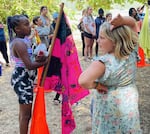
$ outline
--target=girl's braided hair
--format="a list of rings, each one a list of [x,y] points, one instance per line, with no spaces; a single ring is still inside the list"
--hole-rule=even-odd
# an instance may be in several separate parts
[[[7,19],[7,25],[9,38],[10,42],[12,41],[14,37],[14,33],[17,33],[15,31],[15,27],[18,26],[22,17],[27,17],[24,15],[16,15],[12,16],[8,16]]]

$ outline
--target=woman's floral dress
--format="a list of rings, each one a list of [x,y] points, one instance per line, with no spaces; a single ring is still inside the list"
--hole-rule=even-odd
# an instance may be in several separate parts
[[[113,55],[109,54],[103,55],[105,56],[101,56],[96,60],[98,60],[104,63],[106,67],[105,73],[98,81],[108,87],[108,93],[106,94],[102,94],[98,93],[95,89],[94,97],[92,121],[92,134],[142,134],[142,132],[140,128],[139,113],[138,108],[138,93],[137,89],[135,85],[136,59],[136,54],[132,53],[129,57],[120,61],[116,59]]]

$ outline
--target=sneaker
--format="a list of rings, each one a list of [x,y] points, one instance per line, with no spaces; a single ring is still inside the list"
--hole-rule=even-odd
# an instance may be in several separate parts
[[[58,105],[62,102],[58,99],[54,99],[53,101],[55,105]]]

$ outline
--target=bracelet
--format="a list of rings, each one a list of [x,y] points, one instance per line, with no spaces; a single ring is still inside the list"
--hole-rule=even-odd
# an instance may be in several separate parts
[[[103,84],[102,86],[100,82],[93,82],[97,85],[95,85],[95,89],[99,92],[104,94],[107,93],[107,89],[108,91],[107,86],[106,88]]]
[[[96,84],[94,88],[97,89],[99,82],[93,82],[96,83]]]
[[[101,90],[101,84],[98,82],[94,82],[96,83],[95,88],[96,89],[99,91]]]

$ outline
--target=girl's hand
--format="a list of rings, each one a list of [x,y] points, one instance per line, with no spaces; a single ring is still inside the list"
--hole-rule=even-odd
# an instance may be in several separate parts
[[[54,34],[50,34],[49,37],[49,39],[52,39]]]
[[[108,88],[105,86],[101,85],[101,88],[96,90],[98,91],[98,92],[102,94],[106,94],[108,92]]]
[[[42,62],[46,61],[47,57],[43,55],[38,55],[35,57],[35,61],[38,62]]]
[[[106,94],[108,92],[108,88],[107,87],[103,85],[98,82],[98,84],[96,81],[96,87],[95,88],[99,93]]]
[[[123,18],[119,13],[115,18],[110,21],[110,22],[112,25],[111,30],[112,30],[117,27],[122,26],[124,23]]]

